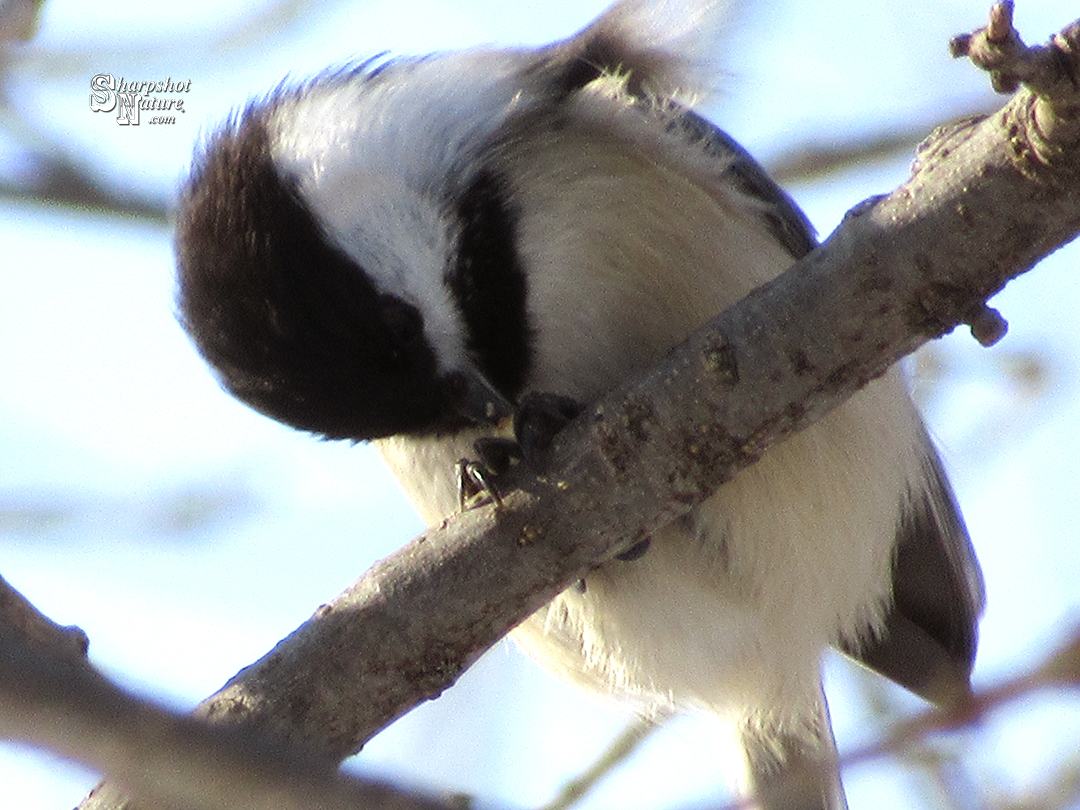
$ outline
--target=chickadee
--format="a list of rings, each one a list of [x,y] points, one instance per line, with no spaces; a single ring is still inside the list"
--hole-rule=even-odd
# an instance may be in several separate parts
[[[621,0],[578,35],[536,50],[476,49],[421,58],[375,62],[324,74],[253,102],[208,141],[183,192],[178,221],[179,311],[184,325],[229,392],[266,415],[327,438],[373,441],[427,521],[436,523],[458,506],[457,461],[529,392],[551,392],[586,404],[656,361],[689,332],[815,248],[806,217],[741,147],[691,108],[712,82],[708,56],[717,39],[723,3],[712,0]],[[831,645],[933,702],[967,693],[983,599],[979,568],[948,484],[898,371],[892,370],[813,426],[773,448],[687,516],[657,532],[641,558],[611,560],[523,623],[514,635],[540,662],[590,689],[627,696],[644,704],[707,708],[731,722],[741,739],[751,788],[766,807],[837,808],[845,804],[836,772],[806,765],[835,755],[819,667]],[[794,788],[775,778],[786,770],[801,774]]]

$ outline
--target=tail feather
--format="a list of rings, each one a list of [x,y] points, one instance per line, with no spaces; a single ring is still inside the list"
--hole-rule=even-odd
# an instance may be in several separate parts
[[[583,31],[571,40],[572,46],[581,50],[591,59],[617,55],[619,63],[597,65],[617,72],[632,71],[647,92],[660,97],[675,98],[685,103],[710,95],[717,89],[719,72],[717,58],[733,12],[731,0],[622,0],[613,5]]]

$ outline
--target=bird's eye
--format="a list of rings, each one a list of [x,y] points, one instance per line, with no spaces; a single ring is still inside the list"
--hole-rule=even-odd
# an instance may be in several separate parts
[[[389,299],[384,303],[380,315],[380,319],[388,334],[390,340],[394,347],[401,349],[412,347],[422,339],[423,331],[423,319],[419,312],[416,308],[397,299]]]

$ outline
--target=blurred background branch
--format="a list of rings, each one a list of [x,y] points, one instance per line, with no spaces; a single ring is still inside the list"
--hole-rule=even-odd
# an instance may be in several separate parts
[[[451,810],[456,800],[438,800],[366,780],[344,778],[294,752],[273,747],[246,728],[208,724],[186,715],[173,714],[123,691],[96,673],[85,661],[86,637],[79,628],[61,627],[43,615],[5,581],[0,578],[0,736],[21,739],[92,766],[131,791],[145,810],[298,810],[315,807],[331,810]],[[883,718],[882,739],[840,756],[844,770],[889,757],[905,758],[932,777],[934,806],[954,808],[1016,806],[992,795],[941,749],[942,734],[968,734],[995,712],[1046,689],[1065,689],[1075,693],[1080,684],[1080,631],[1030,672],[980,692],[950,708],[929,711],[902,719],[878,695],[874,701]],[[566,810],[576,804],[669,717],[664,713],[631,724],[588,771],[570,782],[543,810]],[[1038,805],[1029,798],[1025,807],[1067,808],[1080,799],[1077,761],[1072,759],[1044,787]],[[87,808],[117,806],[115,796],[102,794],[83,803]]]

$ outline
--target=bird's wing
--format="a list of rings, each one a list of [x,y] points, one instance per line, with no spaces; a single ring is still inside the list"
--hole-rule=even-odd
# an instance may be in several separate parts
[[[813,226],[792,198],[774,181],[751,155],[730,136],[711,122],[690,110],[686,110],[667,123],[668,131],[677,134],[691,144],[716,158],[723,168],[722,175],[739,191],[756,200],[761,214],[769,231],[788,251],[795,259],[801,258],[818,246]]]
[[[927,438],[923,489],[910,495],[901,512],[893,574],[893,604],[880,634],[868,643],[848,646],[845,650],[851,657],[933,703],[946,704],[969,693],[971,672],[977,646],[977,623],[984,606],[983,580],[968,533],[936,453]]]
[[[970,539],[938,457],[928,436],[924,436],[926,452],[920,490],[911,492],[902,507],[893,572],[893,602],[881,632],[868,643],[847,645],[845,652],[863,664],[932,702],[943,703],[968,692],[977,639],[977,623],[984,605],[983,581]],[[813,230],[802,211],[743,148],[715,125],[693,112],[686,112],[669,123],[681,136],[718,158],[723,172],[737,189],[759,201],[767,228],[797,260],[817,246]]]

